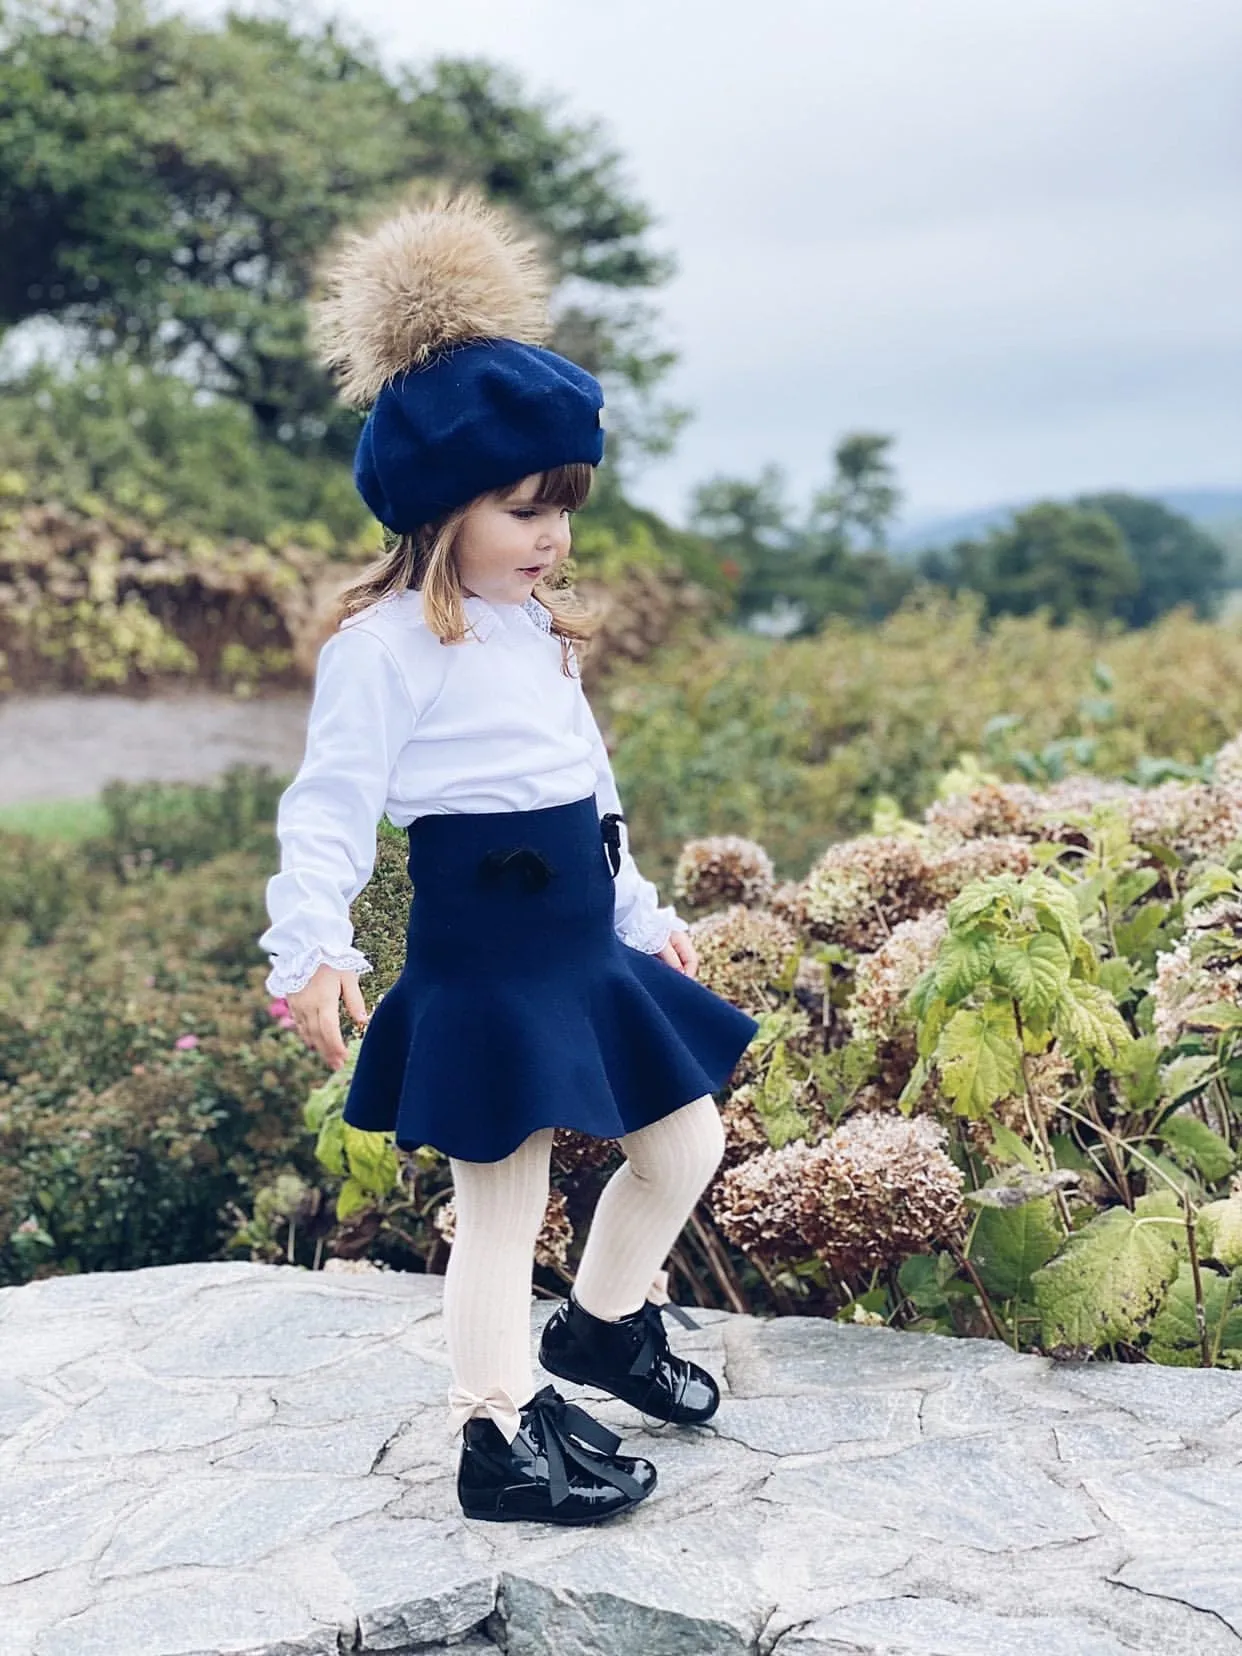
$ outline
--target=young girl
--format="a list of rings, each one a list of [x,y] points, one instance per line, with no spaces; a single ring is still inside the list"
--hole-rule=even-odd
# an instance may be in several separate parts
[[[570,514],[585,501],[603,452],[602,391],[593,376],[545,347],[547,279],[536,254],[491,207],[468,195],[396,216],[343,246],[316,317],[326,360],[340,372],[345,397],[371,406],[358,446],[354,478],[366,503],[397,539],[390,553],[343,598],[340,624],[319,653],[304,759],[277,812],[282,868],[267,884],[269,991],[287,998],[298,1032],[335,1069],[344,1059],[339,1003],[365,1031],[344,1108],[347,1123],[444,1152],[452,1172],[457,1224],[443,1290],[450,1433],[462,1435],[456,1492],[468,1517],[583,1524],[629,1509],[656,1485],[652,1463],[617,1453],[621,1438],[532,1374],[529,1319],[534,1246],[545,1217],[555,1127],[619,1141],[626,1157],[602,1192],[571,1293],[545,1325],[538,1362],[556,1376],[597,1387],[668,1423],[704,1422],[720,1400],[709,1371],[670,1352],[661,1314],[669,1302],[662,1263],[721,1160],[725,1138],[715,1100],[759,1024],[694,978],[697,959],[686,925],[634,866],[607,752],[581,684],[577,649],[596,625],[550,577],[570,551]],[[412,888],[403,971],[368,1018],[357,980],[371,965],[353,946],[349,906],[372,876],[380,814],[407,830]]]

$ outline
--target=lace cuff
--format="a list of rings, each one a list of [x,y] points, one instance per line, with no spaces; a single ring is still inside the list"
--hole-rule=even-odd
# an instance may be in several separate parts
[[[671,905],[656,909],[653,913],[630,925],[619,927],[616,932],[622,942],[639,951],[658,954],[662,950],[673,930],[688,930],[688,923],[681,918]]]
[[[285,996],[306,987],[319,965],[325,963],[338,970],[355,972],[360,975],[372,970],[371,964],[362,953],[353,948],[332,952],[317,945],[310,950],[274,965],[263,986],[274,996]]]
[[[499,1385],[489,1388],[485,1394],[477,1394],[454,1382],[448,1389],[449,1417],[449,1434],[453,1435],[461,1431],[466,1421],[481,1411],[491,1418],[511,1444],[520,1429],[521,1422],[519,1407],[508,1390]]]

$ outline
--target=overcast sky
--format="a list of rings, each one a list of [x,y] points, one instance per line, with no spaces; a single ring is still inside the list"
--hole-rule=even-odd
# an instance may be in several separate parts
[[[848,428],[892,432],[909,521],[988,504],[1088,489],[1242,485],[1242,164],[1242,5],[1234,0],[669,0],[344,0],[327,8],[365,28],[393,63],[442,54],[483,56],[517,69],[532,91],[561,95],[566,115],[602,117],[625,160],[632,189],[656,212],[655,244],[675,252],[681,271],[659,295],[664,340],[681,354],[667,391],[695,411],[672,458],[649,466],[633,492],[680,522],[691,484],[718,472],[752,475],[768,460],[785,466],[798,501],[827,474],[831,445]]]

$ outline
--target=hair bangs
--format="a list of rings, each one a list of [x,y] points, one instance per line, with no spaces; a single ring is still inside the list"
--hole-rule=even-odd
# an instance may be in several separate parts
[[[538,477],[535,492],[529,498],[529,505],[552,505],[573,511],[580,509],[587,502],[594,480],[594,469],[589,463],[568,463],[534,475]],[[507,499],[529,480],[523,479],[517,483],[496,493],[497,498]]]

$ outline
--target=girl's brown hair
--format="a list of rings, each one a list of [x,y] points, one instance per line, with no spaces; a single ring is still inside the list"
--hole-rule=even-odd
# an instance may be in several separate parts
[[[367,568],[336,600],[335,625],[382,598],[413,588],[422,592],[424,619],[443,645],[463,642],[467,633],[464,597],[454,554],[460,529],[468,511],[480,500],[507,498],[520,484],[514,484],[488,492],[408,534],[397,536],[378,561]],[[603,616],[583,607],[583,600],[566,584],[552,586],[542,578],[534,584],[533,594],[552,615],[551,632],[561,640],[562,670],[569,677],[569,644],[585,645],[598,630]],[[587,501],[595,477],[592,465],[575,462],[541,472],[532,504],[553,505],[575,512]]]

